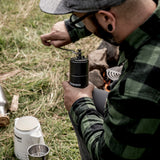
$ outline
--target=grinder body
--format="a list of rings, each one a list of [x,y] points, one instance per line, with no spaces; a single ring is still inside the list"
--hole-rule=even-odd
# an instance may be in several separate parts
[[[86,58],[83,56],[76,56],[78,57],[71,58],[70,61],[70,85],[72,85],[74,87],[80,88],[84,88],[88,86],[88,62],[89,64],[88,58]]]

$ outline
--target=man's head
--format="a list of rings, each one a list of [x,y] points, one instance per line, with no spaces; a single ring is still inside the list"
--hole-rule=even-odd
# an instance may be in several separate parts
[[[82,20],[83,18],[83,22],[89,31],[90,31],[99,37],[113,44],[118,44],[123,41],[126,37],[142,24],[148,19],[155,9],[156,7],[155,1],[151,0],[97,0],[41,0],[40,2],[40,6],[42,10],[48,13],[55,14],[63,14],[70,13],[70,12],[74,14]]]

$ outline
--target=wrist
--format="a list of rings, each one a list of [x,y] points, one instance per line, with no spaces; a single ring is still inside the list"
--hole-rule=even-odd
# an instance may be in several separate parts
[[[71,25],[69,20],[65,20],[64,22],[67,30],[70,36],[72,42],[76,42],[77,41],[81,38],[87,37],[88,36],[92,34],[91,32],[86,29],[86,27],[79,28],[75,28],[75,27]]]

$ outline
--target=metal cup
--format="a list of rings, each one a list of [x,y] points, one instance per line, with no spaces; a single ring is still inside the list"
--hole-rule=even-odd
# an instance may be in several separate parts
[[[48,160],[49,154],[49,147],[43,144],[36,144],[29,146],[27,150],[29,160]]]

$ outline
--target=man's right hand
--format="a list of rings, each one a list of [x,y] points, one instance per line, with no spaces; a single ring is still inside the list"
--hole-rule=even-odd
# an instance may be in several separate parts
[[[71,43],[71,40],[68,32],[65,26],[65,25],[64,21],[59,21],[61,22],[57,22],[53,27],[51,32],[47,34],[41,35],[41,40],[44,45],[49,46],[53,45],[54,46],[58,48],[68,44]]]

